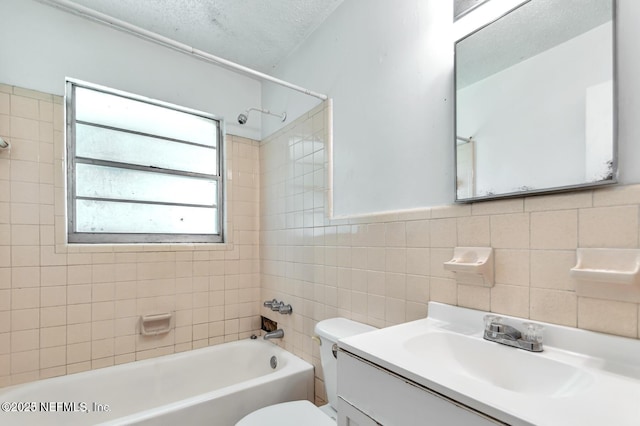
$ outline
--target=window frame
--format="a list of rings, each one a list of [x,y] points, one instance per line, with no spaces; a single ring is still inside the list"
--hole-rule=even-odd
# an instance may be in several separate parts
[[[65,112],[66,134],[65,152],[66,166],[66,193],[67,207],[66,211],[67,237],[67,242],[71,244],[148,244],[213,243],[225,243],[226,208],[225,143],[224,118],[215,115],[114,89],[74,79],[67,78],[65,93]],[[94,162],[81,161],[76,162],[76,102],[75,91],[76,87],[84,88],[189,114],[205,118],[216,122],[217,142],[216,147],[217,175],[205,175],[216,181],[217,193],[216,201],[218,234],[149,233],[142,233],[78,232],[75,227],[76,219],[76,163],[104,165],[101,159]],[[118,163],[118,167],[128,170],[148,170],[148,167],[127,163]],[[163,174],[178,176],[191,176],[202,177],[202,174],[187,172],[172,173],[170,169],[163,169]],[[147,136],[147,134],[123,129],[129,133]],[[150,204],[172,205],[172,203],[150,202]],[[157,138],[168,140],[172,139],[156,135],[150,135]],[[173,142],[181,142],[174,138]],[[116,128],[111,128],[117,130],[124,130]]]

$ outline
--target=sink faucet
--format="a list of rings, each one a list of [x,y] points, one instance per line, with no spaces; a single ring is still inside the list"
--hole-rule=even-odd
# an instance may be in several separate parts
[[[283,338],[284,336],[284,330],[282,329],[278,329],[273,331],[272,331],[265,334],[263,338],[264,339],[266,340],[278,338]]]
[[[485,322],[484,339],[506,345],[534,352],[539,352],[543,351],[542,336],[542,326],[532,323],[524,323],[525,330],[524,335],[514,327],[502,323],[502,317],[491,315],[486,315],[484,318]]]

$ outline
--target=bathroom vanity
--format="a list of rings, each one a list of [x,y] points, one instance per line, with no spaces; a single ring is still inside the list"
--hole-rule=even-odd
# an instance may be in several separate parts
[[[339,342],[338,361],[339,425],[449,425],[453,424],[476,425],[637,425],[640,420],[640,341],[545,323],[535,323],[544,326],[543,352],[531,352],[484,339],[486,312],[430,302],[428,318],[347,338]],[[503,316],[500,320],[511,327],[521,328],[525,319]]]
[[[402,425],[420,424],[480,426],[495,425],[504,425],[504,423],[488,417],[428,388],[359,357],[343,352],[339,360],[339,380],[338,425],[349,426]]]

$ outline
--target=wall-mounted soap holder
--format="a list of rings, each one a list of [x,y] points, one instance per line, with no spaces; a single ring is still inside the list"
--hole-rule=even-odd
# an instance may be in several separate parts
[[[153,336],[168,333],[171,329],[171,323],[172,315],[171,311],[166,313],[145,315],[140,316],[140,334],[147,336]]]
[[[640,249],[589,249],[577,249],[577,265],[570,270],[570,276],[576,279],[576,292],[578,296],[638,303],[640,302]]]
[[[488,287],[494,286],[494,272],[493,251],[491,247],[455,247],[453,257],[450,261],[444,262],[444,269],[451,271],[456,273],[456,278],[458,283]]]

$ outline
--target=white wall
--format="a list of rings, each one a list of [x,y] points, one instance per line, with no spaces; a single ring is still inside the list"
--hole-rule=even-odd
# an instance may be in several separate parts
[[[618,8],[617,12],[618,26],[617,34],[618,80],[617,84],[618,94],[618,144],[619,182],[628,184],[640,182],[640,143],[638,143],[640,136],[640,78],[640,55],[638,55],[638,40],[640,40],[640,3],[636,0],[617,0]]]
[[[447,204],[453,202],[453,111],[452,104],[453,46],[451,31],[451,4],[441,0],[346,0],[318,30],[275,70],[276,75],[334,98],[335,213],[348,214]],[[633,0],[618,0],[618,122],[620,181],[624,183],[640,183],[640,119],[640,57],[637,53],[637,42],[640,38],[640,2]],[[275,110],[287,109],[292,119],[320,102],[270,85],[263,85],[263,104]],[[281,127],[278,121],[264,121],[263,136]]]
[[[611,79],[612,68],[605,60],[599,61],[593,58],[611,58],[611,24],[605,24],[568,41],[466,87],[459,89],[457,95],[457,134],[464,137],[473,136],[476,141],[476,196],[483,196],[489,193],[502,193],[517,192],[521,186],[537,189],[581,184],[585,182],[586,124],[586,88]],[[612,159],[610,148],[608,158]]]
[[[614,89],[612,80],[600,84],[592,86],[587,89],[586,100],[586,127],[585,131],[586,135],[585,143],[586,147],[585,158],[585,175],[586,181],[594,181],[604,179],[611,171],[611,148],[614,134],[610,130],[614,128],[614,101],[611,95]]]
[[[453,61],[451,38],[452,2],[439,0],[409,0],[399,1],[371,0],[346,0],[304,44],[274,71],[277,76],[328,95],[334,99],[334,213],[338,215],[400,209],[450,203],[453,199],[452,67]],[[270,85],[263,85],[263,104],[273,110],[285,109],[293,119],[316,104],[317,100],[303,97]],[[264,119],[263,135],[271,134],[279,125],[278,121]]]
[[[452,98],[453,46],[451,32],[451,2],[439,0],[346,0],[320,28],[273,72],[277,76],[311,89],[329,94],[334,100],[335,213],[348,214],[447,204],[453,202],[453,117]],[[253,138],[271,134],[282,125],[277,119],[263,118],[263,130],[258,125],[257,116],[251,116],[255,127],[239,127],[234,124],[238,113],[250,106],[262,105],[275,111],[287,110],[290,118],[285,125],[320,102],[316,99],[269,84],[262,84],[262,103],[259,82],[134,37],[59,11],[31,0],[0,0],[0,82],[62,95],[64,77],[69,76],[226,116],[228,132]],[[640,134],[640,57],[637,53],[637,41],[640,37],[640,1],[618,0],[619,177],[622,183],[640,183],[640,144],[636,142]]]
[[[64,77],[71,77],[200,110],[225,117],[226,132],[259,140],[261,132],[259,116],[253,116],[247,126],[236,125],[237,115],[249,107],[261,104],[261,85],[259,81],[202,61],[131,35],[30,0],[0,0],[0,83],[28,88],[57,95],[64,95]]]

